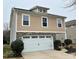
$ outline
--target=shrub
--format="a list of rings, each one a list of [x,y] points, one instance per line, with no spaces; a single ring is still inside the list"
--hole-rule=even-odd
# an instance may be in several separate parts
[[[54,43],[54,49],[57,50],[61,50],[61,41],[59,40],[55,40]]]
[[[71,49],[72,48],[73,48],[72,44],[72,40],[71,39],[68,39],[64,40],[65,46],[65,50],[66,48],[69,52]]]
[[[65,45],[63,42],[62,44],[63,48]]]
[[[71,39],[68,39],[64,40],[65,45],[67,46],[71,44],[72,44],[72,40]]]
[[[67,49],[66,53],[72,53],[76,52],[76,48],[74,48],[71,46],[68,48]]]
[[[21,53],[24,48],[24,44],[23,41],[19,40],[21,39],[17,39],[11,43],[11,48],[13,52],[15,57],[21,57],[22,56]]]
[[[10,42],[9,39],[4,39],[3,37],[3,44],[8,44],[8,46]]]

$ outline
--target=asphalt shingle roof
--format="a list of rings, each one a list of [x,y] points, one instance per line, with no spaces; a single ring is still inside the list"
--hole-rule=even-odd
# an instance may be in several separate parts
[[[44,9],[49,10],[49,8],[38,6],[36,6],[32,8],[29,10],[37,9],[35,8],[40,8]]]
[[[17,11],[24,12],[29,14],[33,14],[36,15],[34,14],[38,15],[42,15],[53,16],[61,17],[65,18],[67,17],[63,16],[53,14],[47,13],[40,13],[34,12],[30,10],[18,8],[12,8],[15,9]]]
[[[77,25],[76,24],[76,20],[71,20],[73,21],[69,21],[65,23],[66,27],[73,26]]]

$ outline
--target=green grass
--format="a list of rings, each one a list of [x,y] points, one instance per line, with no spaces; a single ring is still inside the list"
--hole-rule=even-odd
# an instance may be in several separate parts
[[[7,57],[11,50],[11,49],[10,45],[3,45],[3,57]]]

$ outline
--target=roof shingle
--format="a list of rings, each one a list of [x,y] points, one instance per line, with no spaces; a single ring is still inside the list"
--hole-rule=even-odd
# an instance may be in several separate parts
[[[75,26],[76,24],[76,20],[71,20],[73,21],[69,21],[65,23],[66,27]]]

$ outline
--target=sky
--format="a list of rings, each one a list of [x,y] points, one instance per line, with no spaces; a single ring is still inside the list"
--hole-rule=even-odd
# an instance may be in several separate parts
[[[69,8],[64,8],[66,5],[64,1],[62,0],[3,0],[3,23],[8,23],[9,25],[10,19],[10,15],[12,7],[18,8],[29,9],[37,5],[40,6],[46,7],[51,9],[47,12],[49,13],[57,15],[65,16],[68,17],[64,20],[67,21],[68,21],[76,19],[76,14],[75,7],[74,6]]]

